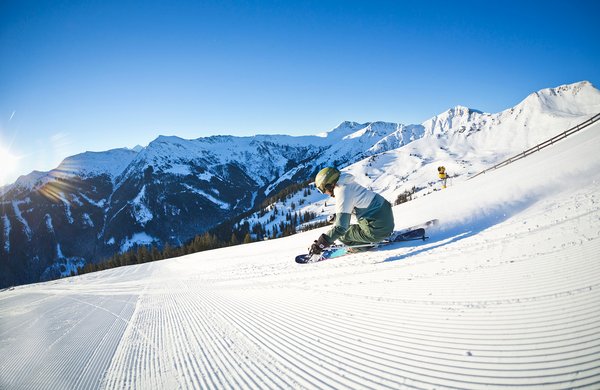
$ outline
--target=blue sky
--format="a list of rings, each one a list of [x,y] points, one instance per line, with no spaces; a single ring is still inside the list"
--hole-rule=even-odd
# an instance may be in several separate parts
[[[64,158],[77,153],[146,144],[161,134],[192,138],[218,134],[249,135],[261,133],[314,134],[331,129],[344,120],[363,122],[379,120],[409,124],[419,123],[458,104],[493,113],[512,107],[534,90],[585,80],[600,86],[600,35],[597,25],[600,1],[506,1],[502,2],[394,1],[125,1],[53,1],[3,0],[0,4],[0,185],[33,170],[51,170]]]

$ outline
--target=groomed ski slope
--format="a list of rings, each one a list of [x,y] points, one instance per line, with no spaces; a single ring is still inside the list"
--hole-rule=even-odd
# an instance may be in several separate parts
[[[230,388],[505,388],[600,388],[600,125],[595,125],[551,147],[501,169],[394,208],[397,228],[439,217],[441,224],[427,242],[399,243],[381,250],[308,265],[297,265],[294,260],[322,231],[314,231],[276,240],[211,251],[173,259],[21,287],[0,293],[0,389],[122,388],[127,389]]]

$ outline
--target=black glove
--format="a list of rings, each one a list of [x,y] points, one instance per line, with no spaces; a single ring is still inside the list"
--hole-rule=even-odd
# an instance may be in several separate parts
[[[309,252],[311,254],[320,254],[323,250],[331,245],[328,238],[325,234],[322,234],[311,246]]]

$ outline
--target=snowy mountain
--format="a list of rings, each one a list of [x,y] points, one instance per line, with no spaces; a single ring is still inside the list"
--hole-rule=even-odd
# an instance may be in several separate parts
[[[275,388],[314,389],[360,388],[479,389],[489,388],[596,389],[600,381],[600,262],[600,121],[547,148],[507,166],[469,180],[456,180],[452,186],[393,208],[397,227],[409,226],[434,217],[441,221],[426,242],[398,243],[383,249],[307,265],[296,264],[293,257],[304,250],[324,229],[283,238],[198,253],[168,260],[118,268],[55,281],[18,287],[0,292],[0,388],[172,389],[177,388]],[[389,151],[372,162],[375,169],[403,157],[399,151]],[[459,131],[451,146],[475,137],[489,137],[483,125],[469,137]],[[493,151],[504,154],[511,143],[497,135]],[[411,153],[425,153],[426,145],[410,145]],[[504,127],[508,135],[527,129]],[[356,173],[362,162],[347,168]],[[535,121],[528,121],[527,130],[536,127]],[[509,111],[503,121],[505,127],[511,115]]]
[[[549,89],[532,94],[516,106],[496,114],[488,114],[460,106],[455,107],[426,121],[422,125],[398,126],[397,130],[384,137],[372,147],[364,151],[362,155],[367,157],[347,166],[343,169],[354,175],[358,182],[382,194],[393,203],[401,193],[415,189],[417,193],[413,197],[425,196],[441,188],[437,175],[437,166],[445,166],[450,178],[450,185],[456,184],[489,167],[507,158],[530,148],[600,112],[599,91],[587,82]],[[301,191],[244,219],[239,223],[260,224],[269,232],[280,223],[284,215],[281,210],[289,210],[294,205],[293,211],[299,215],[306,213],[317,213],[323,221],[326,215],[334,211],[333,202],[327,202],[328,196],[312,193],[308,197]]]
[[[67,275],[79,265],[89,262],[96,262],[137,245],[181,245],[196,235],[253,209],[268,197],[292,184],[308,180],[323,166],[334,165],[352,172],[363,184],[375,189],[392,201],[404,191],[416,188],[419,196],[432,192],[437,186],[437,166],[445,165],[455,185],[475,173],[575,125],[600,111],[600,93],[588,81],[535,92],[513,108],[494,115],[458,106],[417,125],[376,122],[368,123],[344,122],[330,131],[312,136],[260,135],[251,137],[214,136],[192,140],[161,136],[141,150],[120,149],[95,153],[88,152],[65,159],[57,169],[46,173],[35,172],[18,180],[0,195],[0,229],[2,240],[0,248],[0,286],[27,283]],[[320,215],[328,212],[324,199],[315,194],[308,199],[297,199],[296,205]],[[258,214],[246,220],[258,223]]]

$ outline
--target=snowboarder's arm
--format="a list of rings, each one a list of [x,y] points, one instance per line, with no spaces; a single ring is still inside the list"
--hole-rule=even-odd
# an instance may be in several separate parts
[[[309,254],[319,254],[326,248],[332,245],[336,239],[344,235],[348,229],[350,225],[351,214],[347,213],[336,213],[335,223],[328,233],[321,234],[321,235],[318,239],[314,241],[309,250]]]
[[[350,225],[351,215],[350,213],[336,213],[335,223],[328,233],[326,235],[330,245],[337,239],[343,236],[349,228]]]

